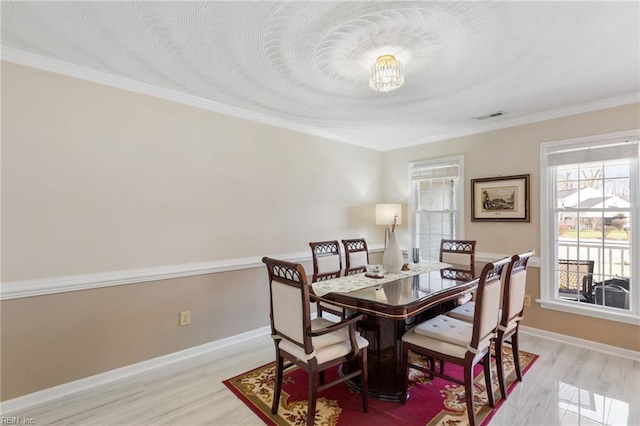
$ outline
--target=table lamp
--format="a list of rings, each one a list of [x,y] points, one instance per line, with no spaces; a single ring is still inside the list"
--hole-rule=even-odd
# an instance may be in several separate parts
[[[376,225],[385,225],[385,248],[386,248],[391,226],[395,216],[396,218],[396,225],[401,225],[402,221],[402,204],[376,204]]]

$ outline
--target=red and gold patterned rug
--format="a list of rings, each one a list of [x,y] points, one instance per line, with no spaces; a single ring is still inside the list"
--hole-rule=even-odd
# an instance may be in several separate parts
[[[369,412],[363,414],[360,395],[351,391],[344,382],[319,393],[317,404],[316,424],[329,426],[378,425],[402,426],[468,425],[464,392],[464,387],[440,378],[429,379],[419,372],[411,370],[411,396],[405,405],[369,398]],[[307,406],[307,372],[296,367],[286,370],[283,382],[283,391],[277,416],[271,413],[271,408],[275,372],[274,362],[222,382],[268,425],[305,425]],[[486,425],[503,403],[500,396],[494,359],[493,364],[493,387],[496,405],[493,410],[488,404],[481,364],[475,367],[475,396],[476,418],[479,423]],[[505,346],[504,354],[508,393],[518,384],[515,373],[511,348]],[[537,358],[537,355],[520,351],[520,362],[524,375]],[[446,373],[462,378],[462,369],[452,364],[445,364]],[[337,375],[337,368],[327,371],[326,379],[330,380]]]

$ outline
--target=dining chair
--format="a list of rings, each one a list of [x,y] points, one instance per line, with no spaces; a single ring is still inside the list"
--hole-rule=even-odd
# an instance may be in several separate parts
[[[522,382],[522,374],[520,369],[518,336],[519,326],[524,314],[524,301],[528,261],[536,253],[532,250],[524,253],[513,255],[506,271],[502,289],[502,301],[499,313],[500,320],[494,345],[499,384],[502,397],[507,400],[506,384],[504,374],[502,346],[510,336],[515,369],[518,380]],[[475,302],[468,302],[456,308],[447,314],[453,318],[471,323],[474,319],[475,309]]]
[[[360,375],[363,412],[368,412],[368,389],[367,340],[356,332],[356,322],[362,318],[363,314],[355,314],[337,323],[321,318],[311,319],[309,288],[304,267],[300,264],[265,257],[261,260],[267,266],[270,294],[270,315],[271,333],[276,349],[276,372],[272,410],[272,414],[277,414],[282,388],[285,359],[308,372],[308,406],[306,422],[307,426],[313,426],[315,418],[317,394],[325,389]],[[328,383],[324,383],[324,373],[327,369],[357,359],[358,369],[343,375],[334,381]]]
[[[345,250],[345,255],[346,269],[351,269],[365,267],[369,262],[369,255],[366,240],[362,237],[357,239],[344,239],[342,240]]]
[[[440,262],[448,263],[456,265],[463,265],[469,267],[469,269],[473,269],[475,262],[475,258],[476,240],[471,240],[441,239],[439,258]]]
[[[526,288],[527,267],[529,259],[536,253],[532,250],[524,253],[515,255],[511,258],[511,262],[508,267],[504,284],[502,299],[502,306],[500,322],[498,326],[495,342],[495,351],[499,385],[502,396],[506,401],[507,397],[506,381],[504,376],[503,355],[502,348],[507,338],[511,338],[510,341],[512,349],[515,370],[518,381],[522,382],[522,375],[519,357],[519,346],[518,339],[519,325],[523,318],[524,314],[524,303]]]
[[[339,242],[336,240],[329,241],[311,242],[309,244],[312,254],[314,281],[324,276],[327,280],[327,274],[338,272],[342,269],[342,260]],[[316,301],[317,315],[322,317],[323,312],[327,312],[344,319],[346,315],[345,310],[341,307],[321,301]]]
[[[369,341],[371,349],[376,357],[378,363],[380,360],[380,333],[381,335],[380,325],[376,322],[375,317],[368,317],[357,322],[357,328],[358,332],[364,333],[364,337]],[[313,282],[318,282],[326,280],[330,280],[346,276],[358,274],[365,272],[365,268],[356,268],[352,269],[347,269],[343,271],[338,271],[316,274],[312,277]],[[326,311],[335,315],[340,316],[338,310],[342,310],[342,320],[347,316],[348,311],[338,306],[330,304],[327,302],[317,300],[317,303],[322,306],[317,308],[318,316],[322,318],[322,310]],[[371,338],[369,337],[369,333],[372,333]]]
[[[492,387],[491,366],[491,343],[494,337],[498,323],[498,312],[500,307],[501,285],[501,277],[505,268],[511,261],[509,256],[494,262],[487,263],[480,274],[476,294],[476,305],[473,324],[444,315],[440,315],[419,324],[404,334],[402,338],[402,376],[404,392],[401,398],[402,404],[406,403],[408,387],[408,376],[410,367],[464,386],[469,425],[475,426],[474,382],[473,371],[475,365],[482,361],[488,402],[491,407],[495,406]],[[463,370],[463,381],[443,371],[436,371],[434,360],[459,365]],[[421,355],[430,359],[429,368],[411,361],[411,354]]]
[[[446,239],[442,239],[440,244],[439,261],[446,263],[451,264],[453,269],[468,271],[470,275],[475,275],[475,260],[476,240]],[[460,305],[471,300],[475,296],[475,291],[462,297],[457,300],[454,305]]]
[[[362,271],[369,263],[369,256],[367,244],[365,238],[359,238],[355,239],[342,239],[345,250],[345,258],[347,273]],[[379,323],[368,321],[359,321],[358,325],[358,329],[366,335],[372,332],[373,346],[373,350],[379,363],[380,355],[380,345],[381,339],[380,334],[381,332]]]

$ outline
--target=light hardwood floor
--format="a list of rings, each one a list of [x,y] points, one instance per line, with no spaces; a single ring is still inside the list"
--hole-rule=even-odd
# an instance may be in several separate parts
[[[258,425],[263,423],[222,384],[223,380],[274,360],[273,344],[269,336],[264,336],[179,363],[81,394],[67,397],[25,410],[6,414],[24,419],[33,419],[34,425],[213,425],[217,426]],[[517,386],[492,420],[490,425],[640,425],[640,362],[521,333],[521,348],[541,356]]]

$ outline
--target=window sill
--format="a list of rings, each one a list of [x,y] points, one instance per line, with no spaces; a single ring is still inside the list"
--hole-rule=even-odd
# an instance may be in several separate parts
[[[553,300],[547,300],[537,299],[536,302],[540,304],[543,309],[550,309],[564,312],[592,317],[618,322],[636,325],[640,325],[640,317],[630,312],[613,312],[612,310],[593,307],[580,306],[576,306],[576,303]]]

